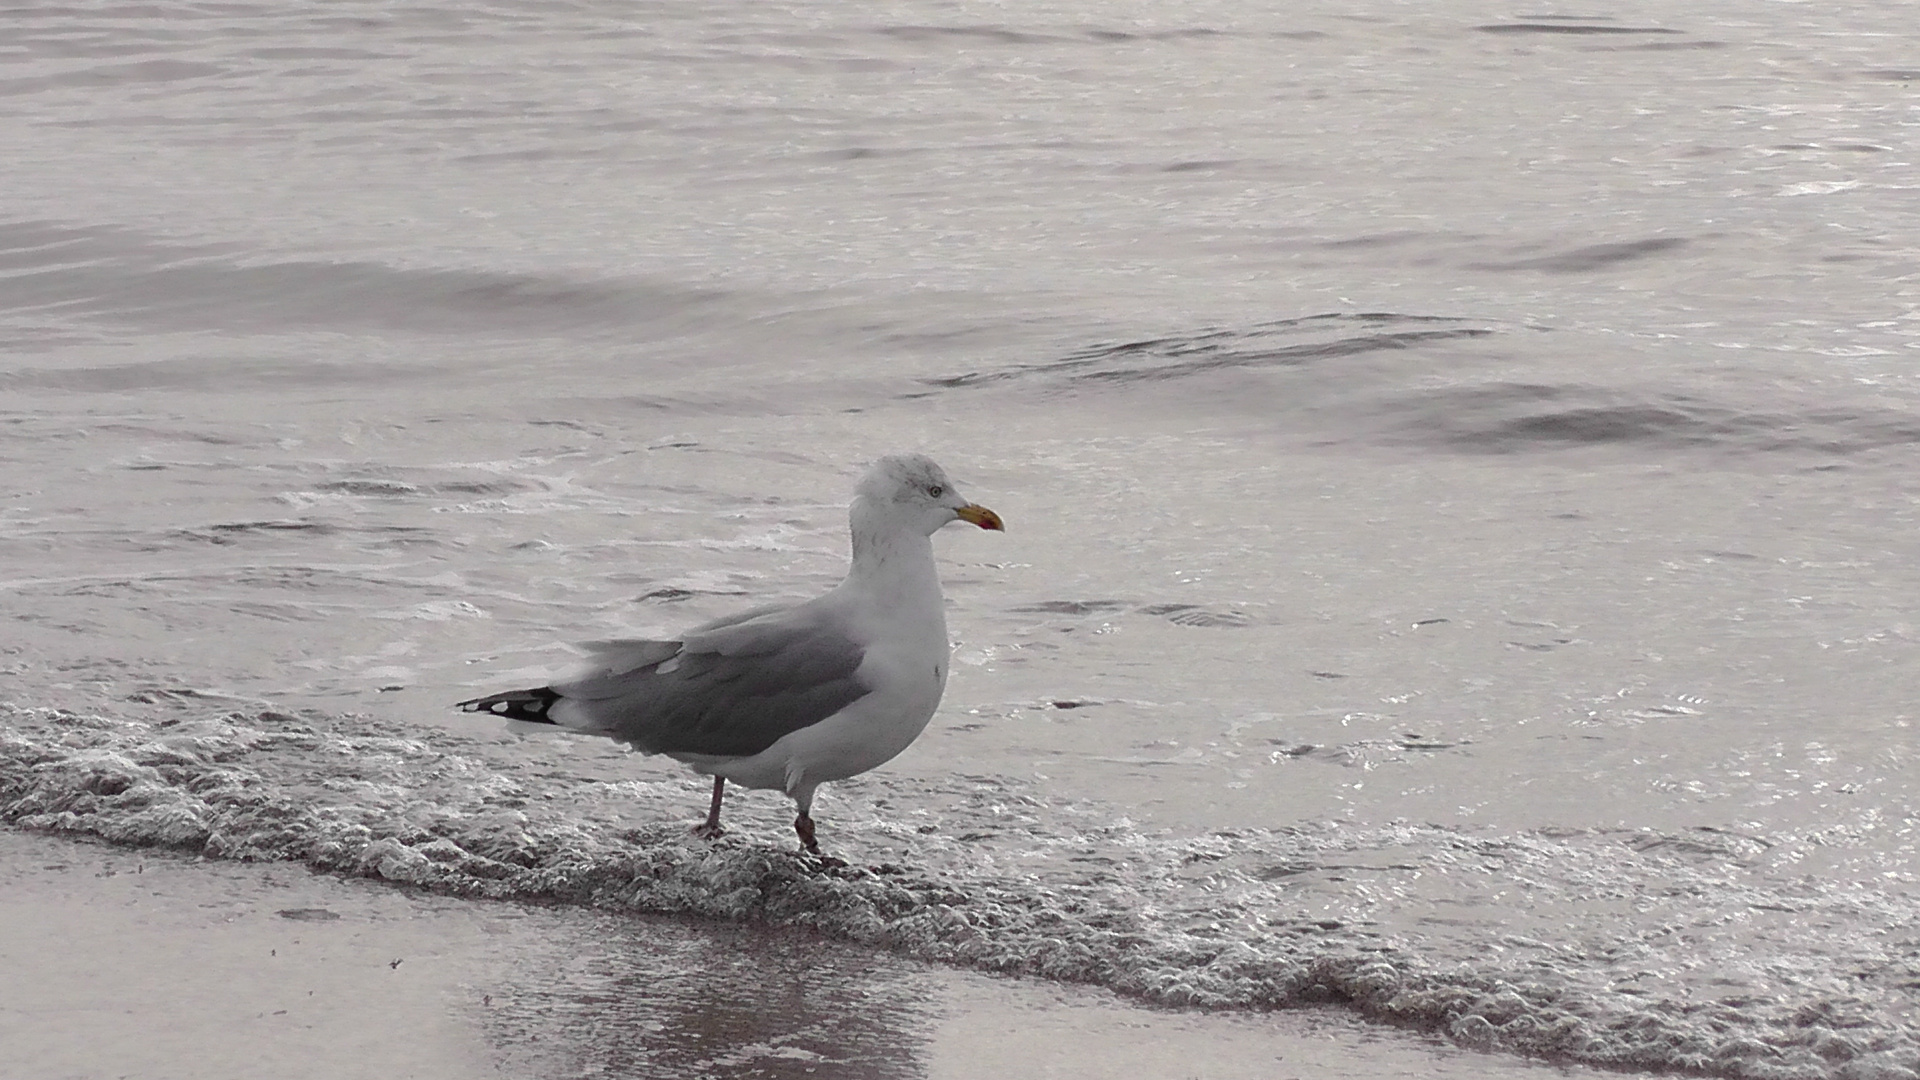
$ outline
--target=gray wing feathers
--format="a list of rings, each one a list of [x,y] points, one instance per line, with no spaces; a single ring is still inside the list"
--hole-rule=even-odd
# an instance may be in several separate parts
[[[683,645],[680,641],[663,641],[634,639],[584,642],[579,647],[586,650],[590,657],[586,671],[565,688],[571,696],[596,696],[590,693],[583,694],[573,689],[587,682],[606,681],[639,669],[663,663],[678,653]]]
[[[870,691],[854,677],[865,649],[833,628],[792,616],[762,619],[773,612],[754,612],[702,627],[682,641],[624,641],[591,643],[592,667],[584,676],[552,688],[587,711],[597,730],[646,752],[746,756],[761,752],[784,735],[824,720]]]
[[[710,632],[791,609],[790,605],[768,605],[744,611],[697,626],[681,639],[658,640],[642,639],[621,639],[582,642],[577,646],[590,654],[587,662],[575,675],[554,684],[554,688],[570,698],[600,699],[619,696],[629,690],[631,681],[619,677],[670,661],[691,643],[697,652],[704,636]]]

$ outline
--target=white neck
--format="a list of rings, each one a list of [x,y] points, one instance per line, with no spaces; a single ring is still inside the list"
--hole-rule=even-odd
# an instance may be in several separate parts
[[[857,499],[850,515],[852,557],[847,583],[859,582],[869,594],[887,606],[918,603],[941,609],[940,590],[931,537],[916,530],[882,530],[874,527],[872,508],[861,504],[865,501]]]

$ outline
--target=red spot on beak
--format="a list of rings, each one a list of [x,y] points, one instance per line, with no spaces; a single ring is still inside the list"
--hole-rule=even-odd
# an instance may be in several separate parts
[[[983,529],[1004,531],[1003,521],[994,511],[975,504],[967,504],[956,511],[958,518],[974,524]]]

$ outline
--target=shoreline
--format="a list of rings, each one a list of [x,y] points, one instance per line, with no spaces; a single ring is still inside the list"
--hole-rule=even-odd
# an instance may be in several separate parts
[[[797,933],[435,895],[311,872],[298,864],[232,862],[0,829],[0,858],[14,870],[0,887],[0,966],[15,974],[0,990],[0,1073],[58,1080],[111,1076],[156,1080],[275,1076],[281,1080],[458,1080],[478,1076],[841,1076],[861,1078],[1079,1077],[1336,1078],[1600,1076],[1597,1072],[1469,1051],[1361,1021],[1336,1010],[1268,1013],[1177,1011],[1135,1006],[1104,990],[942,968]]]

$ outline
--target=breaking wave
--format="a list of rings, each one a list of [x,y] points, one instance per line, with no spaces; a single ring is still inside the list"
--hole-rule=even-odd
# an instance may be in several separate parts
[[[757,839],[785,835],[782,815],[746,807],[743,832],[709,843],[687,833],[697,783],[632,778],[611,755],[600,775],[578,755],[545,759],[489,731],[471,738],[359,716],[217,711],[217,704],[179,693],[150,698],[166,715],[133,718],[14,707],[0,714],[0,818],[14,826],[231,859],[280,860],[467,897],[545,902],[796,927],[934,962],[1102,986],[1160,1005],[1259,1009],[1337,1002],[1378,1021],[1443,1032],[1461,1044],[1602,1065],[1753,1078],[1910,1077],[1920,1070],[1920,1036],[1903,1016],[1920,984],[1920,939],[1892,933],[1867,941],[1845,927],[1920,925],[1920,902],[1857,881],[1769,880],[1761,855],[1792,838],[1581,830],[1511,834],[1414,824],[1249,829],[1186,837],[1141,834],[1107,808],[1053,804],[1011,782],[973,776],[936,789],[869,779],[848,784],[822,825],[860,865],[835,870]],[[1477,924],[1471,913],[1498,892],[1509,914]]]

